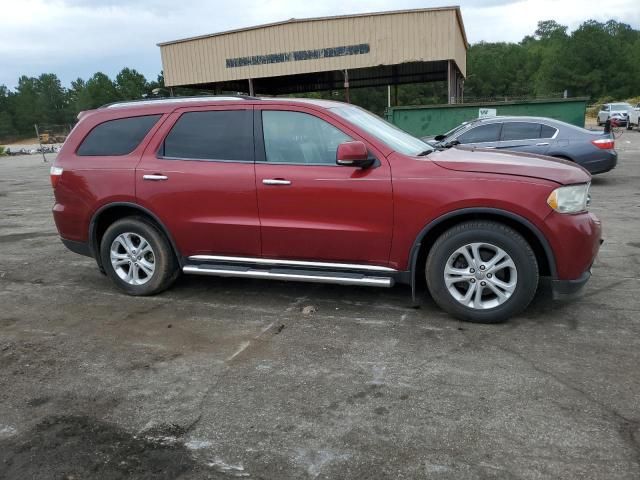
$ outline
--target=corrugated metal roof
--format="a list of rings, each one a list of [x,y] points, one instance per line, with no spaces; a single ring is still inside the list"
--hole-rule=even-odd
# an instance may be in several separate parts
[[[442,7],[323,17],[287,21],[178,40],[159,44],[166,86],[196,86],[231,91],[238,89],[247,91],[237,83],[251,78],[256,92],[273,94],[336,88],[343,88],[343,72],[348,71],[352,87],[416,82],[447,79],[448,62],[452,62],[463,77],[466,72],[467,43],[459,7]]]
[[[455,10],[458,18],[459,26],[463,36],[466,47],[469,46],[459,6],[443,6],[445,7],[424,8],[384,11],[366,13],[342,15],[318,17],[314,17],[299,19],[293,18],[282,21],[269,23],[217,32],[157,43],[157,46],[163,46],[224,35],[265,28],[295,23],[299,23],[331,20],[372,16],[400,14],[407,13],[414,13],[436,11],[446,11]]]

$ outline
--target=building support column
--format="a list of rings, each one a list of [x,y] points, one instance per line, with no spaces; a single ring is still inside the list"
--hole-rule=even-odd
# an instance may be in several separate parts
[[[252,78],[249,78],[248,80],[249,92],[249,96],[254,96],[255,92],[254,91],[254,87]]]
[[[455,89],[455,75],[453,74],[452,61],[448,59],[447,64],[447,73],[448,95],[448,104],[452,104],[455,103],[455,99],[454,95]]]
[[[346,103],[350,103],[349,81],[348,71],[345,68],[344,73],[344,79],[345,99]]]

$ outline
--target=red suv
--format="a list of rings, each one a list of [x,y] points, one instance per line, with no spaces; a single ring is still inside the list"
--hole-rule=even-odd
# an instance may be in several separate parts
[[[331,101],[242,97],[206,97],[118,103],[83,113],[50,170],[56,200],[53,212],[62,241],[72,251],[91,256],[120,289],[131,295],[152,295],[167,289],[180,273],[390,287],[396,283],[410,284],[415,302],[425,283],[435,301],[449,313],[466,320],[489,323],[504,320],[524,310],[534,296],[540,277],[551,277],[555,293],[573,293],[587,281],[601,241],[600,221],[587,211],[590,174],[568,162],[545,157],[472,148],[454,148],[441,152],[358,107]]]

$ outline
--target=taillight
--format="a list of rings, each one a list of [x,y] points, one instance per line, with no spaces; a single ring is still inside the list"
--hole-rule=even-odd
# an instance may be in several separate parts
[[[607,150],[616,148],[615,147],[615,140],[610,138],[603,138],[601,139],[594,140],[593,139],[592,144],[601,149],[607,149]]]
[[[63,172],[63,168],[62,167],[52,166],[50,170],[50,178],[52,186],[55,189],[59,180],[60,179]]]

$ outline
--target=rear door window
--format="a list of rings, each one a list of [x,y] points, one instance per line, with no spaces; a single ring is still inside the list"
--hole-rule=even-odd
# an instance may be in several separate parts
[[[156,123],[160,119],[161,115],[148,115],[146,116],[130,117],[106,121],[93,128],[83,141],[77,151],[77,155],[82,156],[119,156],[131,153],[140,143],[146,135]]]
[[[205,111],[189,112],[182,114],[165,139],[162,154],[165,158],[174,159],[222,161],[253,161],[253,116],[251,110],[217,110],[213,111]]]
[[[461,144],[495,142],[500,139],[500,133],[502,125],[501,123],[491,123],[476,127],[460,135],[457,139]]]
[[[540,138],[542,125],[538,123],[520,122],[504,122],[502,130],[502,141],[524,140]]]

